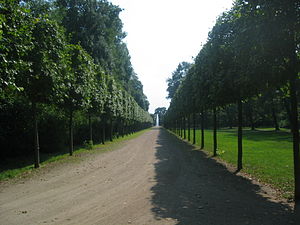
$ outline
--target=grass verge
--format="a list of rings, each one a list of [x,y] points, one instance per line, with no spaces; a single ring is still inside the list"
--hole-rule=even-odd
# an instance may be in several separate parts
[[[278,190],[281,196],[289,200],[293,199],[294,184],[293,171],[293,162],[292,135],[286,130],[276,131],[273,129],[266,128],[262,129],[257,129],[253,131],[249,129],[243,129],[243,171],[260,182],[268,184],[277,190]],[[219,129],[217,135],[218,146],[217,150],[219,158],[234,166],[237,164],[237,129]],[[204,150],[212,155],[213,151],[213,130],[205,130],[205,145]],[[196,146],[200,146],[200,130],[196,130]],[[193,136],[193,131],[191,131],[191,139]]]
[[[41,162],[40,166],[43,167],[51,163],[55,163],[56,162],[60,163],[67,162],[77,162],[85,158],[86,156],[94,154],[98,154],[114,150],[121,146],[124,142],[135,138],[139,136],[149,130],[150,128],[122,137],[117,138],[119,139],[114,139],[113,142],[109,142],[109,141],[104,144],[95,144],[91,150],[89,150],[81,146],[80,147],[76,147],[73,156],[69,156],[69,153],[63,152],[49,154],[43,153],[40,154]],[[13,178],[18,177],[27,173],[29,173],[35,170],[33,164],[32,166],[33,160],[33,155],[32,158],[12,159],[6,160],[2,165],[0,169],[0,181],[7,180]]]

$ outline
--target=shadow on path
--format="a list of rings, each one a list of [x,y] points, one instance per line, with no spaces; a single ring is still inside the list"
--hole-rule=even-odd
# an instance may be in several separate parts
[[[265,198],[258,194],[260,187],[252,183],[243,177],[237,176],[228,171],[224,166],[209,158],[202,152],[197,150],[169,133],[160,127],[157,142],[156,153],[157,163],[155,164],[156,178],[156,184],[152,189],[153,194],[152,198],[153,212],[157,220],[164,219],[176,220],[178,225],[194,225],[198,224],[209,225],[245,225],[249,224],[258,225],[283,225],[296,224],[296,214],[287,206],[281,203],[273,202]]]

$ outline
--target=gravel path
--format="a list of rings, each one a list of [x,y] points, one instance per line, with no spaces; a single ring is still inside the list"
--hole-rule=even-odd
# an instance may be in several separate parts
[[[36,175],[26,179],[21,179],[16,182],[8,182],[0,184],[0,225],[29,225],[52,224],[63,225],[67,224],[90,225],[125,225],[129,224],[144,225],[192,225],[196,224],[211,225],[280,225],[299,224],[300,219],[296,224],[296,214],[285,204],[272,200],[264,195],[259,194],[262,190],[258,185],[245,178],[233,174],[220,164],[200,151],[195,151],[193,147],[181,141],[161,128],[154,128],[135,139],[128,141],[119,149],[90,157],[79,163],[69,163],[49,168],[42,168]]]

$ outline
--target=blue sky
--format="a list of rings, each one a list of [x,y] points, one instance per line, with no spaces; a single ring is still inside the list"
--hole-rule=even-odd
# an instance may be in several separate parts
[[[149,112],[153,113],[156,107],[169,107],[169,100],[166,99],[167,93],[166,91],[167,87],[166,79],[172,75],[172,73],[180,62],[185,61],[192,62],[194,57],[198,54],[202,46],[206,41],[208,33],[213,26],[218,15],[231,7],[233,0],[110,0],[113,4],[118,5],[123,9],[120,15],[124,25],[123,29],[127,33],[126,42],[131,56],[131,60],[133,67],[144,87],[144,92],[148,98],[150,105]]]

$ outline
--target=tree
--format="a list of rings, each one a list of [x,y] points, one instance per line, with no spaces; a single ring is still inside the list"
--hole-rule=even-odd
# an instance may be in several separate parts
[[[298,104],[298,91],[297,84],[299,80],[299,26],[300,22],[299,1],[292,0],[287,2],[277,1],[252,0],[250,1],[238,0],[230,10],[219,17],[209,36],[208,40],[199,53],[195,60],[195,71],[191,83],[188,79],[183,80],[173,97],[165,120],[170,124],[170,119],[181,118],[185,116],[184,102],[190,99],[186,87],[193,87],[190,91],[194,92],[197,108],[191,111],[195,112],[210,109],[222,108],[233,103],[237,104],[238,138],[238,170],[242,169],[242,121],[243,117],[242,110],[244,103],[269,91],[279,90],[285,87],[289,87],[290,107],[286,107],[291,122],[293,134],[294,167],[295,179],[295,200],[300,200],[300,174],[299,151]],[[277,119],[273,109],[274,124]],[[251,111],[250,116],[253,120],[253,115]]]
[[[119,53],[115,44],[119,44],[125,35],[122,31],[122,23],[119,17],[121,10],[120,8],[104,0],[96,1],[98,0],[57,0],[56,3],[63,15],[62,22],[63,26],[65,27],[68,34],[71,34],[71,44],[80,44],[94,59],[96,64],[100,64],[107,73],[111,74],[115,67],[115,60],[118,56],[113,54]]]
[[[53,21],[42,17],[35,20],[34,26],[32,32],[34,47],[29,51],[26,59],[30,64],[30,69],[17,78],[16,84],[20,87],[24,88],[24,95],[28,98],[32,105],[32,109],[35,133],[34,131],[35,155],[35,168],[39,167],[39,148],[38,125],[38,115],[37,104],[53,102],[56,97],[57,92],[61,84],[61,78],[60,73],[63,66],[60,64],[64,54],[65,44],[65,37],[61,28]]]
[[[88,110],[91,106],[92,97],[96,88],[95,70],[95,66],[91,57],[78,45],[69,45],[67,46],[69,65],[68,69],[65,73],[63,82],[64,86],[64,91],[62,101],[62,105],[69,114],[69,154],[73,156],[73,117],[74,111],[80,109],[84,109]]]
[[[32,41],[32,27],[33,19],[29,11],[19,5],[19,1],[15,0],[2,0],[0,3],[0,58],[1,56],[0,65],[0,98],[7,98],[11,94],[17,90],[22,92],[22,86],[18,86],[16,83],[16,79],[19,74],[28,71],[30,66],[30,62],[26,60],[26,56],[28,52],[32,50],[33,46]]]
[[[130,60],[130,56],[126,45],[123,41],[126,35],[122,30],[122,22],[119,17],[121,10],[118,6],[113,5],[105,0],[87,0],[57,0],[56,4],[61,15],[63,15],[61,21],[67,32],[71,37],[71,44],[80,44],[94,60],[95,64],[99,64],[106,74],[114,77],[118,83],[120,83],[134,98],[143,109],[147,111],[149,107],[149,102],[143,92],[143,86],[139,80],[132,67]]]
[[[51,124],[50,128],[55,128],[49,133],[59,132],[57,142],[64,144],[64,135],[69,133],[70,143],[70,154],[73,154],[73,126],[74,128],[74,140],[77,136],[75,144],[85,140],[87,132],[79,133],[87,127],[85,116],[89,117],[89,143],[93,142],[93,126],[99,126],[98,122],[107,123],[106,113],[111,118],[110,125],[117,125],[122,124],[122,129],[132,132],[150,126],[153,121],[148,112],[149,103],[143,92],[143,87],[132,67],[128,50],[126,44],[122,41],[125,36],[122,30],[122,23],[119,17],[120,8],[104,0],[59,0],[55,1],[41,0],[0,0],[0,103],[1,115],[5,116],[1,121],[6,127],[1,126],[1,140],[7,139],[6,143],[13,142],[21,137],[25,143],[22,147],[7,143],[3,148],[8,147],[7,153],[24,152],[32,142],[20,136],[23,131],[34,128],[34,139],[35,167],[39,167],[40,134],[42,143],[51,142],[51,136],[42,135],[49,129],[45,125]],[[115,130],[111,129],[111,137],[120,132],[120,126],[114,126]],[[2,122],[7,118],[13,118],[13,121]],[[13,115],[22,115],[16,119]],[[16,130],[15,125],[21,125]],[[23,119],[27,122],[17,121]],[[105,111],[107,105],[109,110]],[[32,121],[33,125],[28,124]],[[66,116],[62,111],[66,112]]]
[[[48,16],[52,13],[53,5],[53,1],[45,0],[24,0],[20,3],[30,10],[31,14],[34,18],[38,18],[42,15],[46,15]]]
[[[167,98],[170,99],[172,99],[174,96],[176,92],[176,91],[180,85],[182,81],[182,80],[186,75],[186,74],[189,69],[191,65],[190,63],[186,62],[181,62],[176,69],[172,74],[172,77],[167,79],[168,89],[167,87],[168,94]]]
[[[106,80],[104,72],[100,66],[95,65],[95,77],[93,82],[95,82],[93,86],[92,87],[90,94],[91,94],[91,100],[90,104],[87,109],[88,116],[89,122],[89,133],[90,131],[89,137],[89,141],[91,145],[93,142],[92,122],[91,119],[92,116],[99,116],[103,123],[104,118],[102,118],[102,117],[104,113],[104,106],[108,96]],[[105,137],[102,136],[102,141],[104,145]]]
[[[136,74],[135,75],[134,71],[129,81],[129,88],[128,90],[129,92],[141,108],[142,108],[147,111],[148,111],[149,107],[149,102],[147,99],[147,98],[143,92],[143,86],[141,82],[139,80]]]

